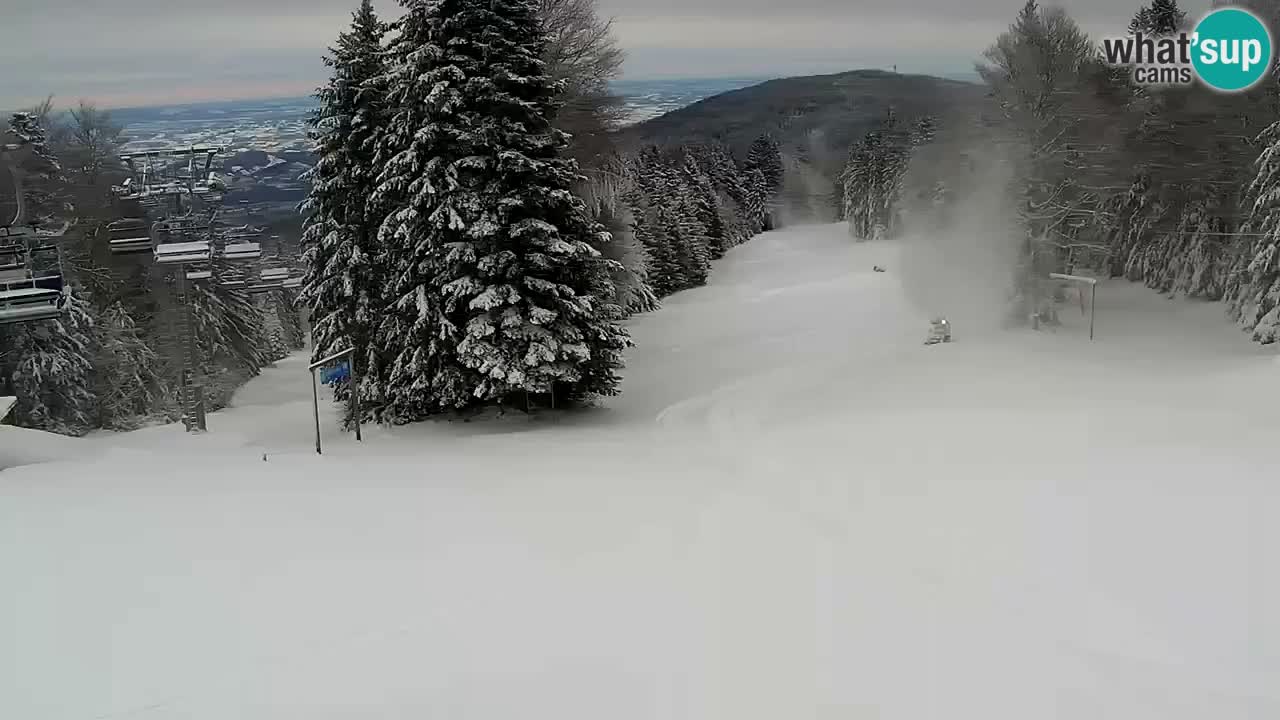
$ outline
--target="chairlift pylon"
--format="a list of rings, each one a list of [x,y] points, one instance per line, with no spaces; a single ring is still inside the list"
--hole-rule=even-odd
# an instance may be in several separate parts
[[[26,225],[26,201],[23,180],[24,176],[18,156],[25,147],[20,143],[5,142],[8,138],[0,135],[0,164],[4,165],[11,182],[13,194],[14,212],[13,216],[5,218],[0,218],[0,227],[9,228],[19,228]]]

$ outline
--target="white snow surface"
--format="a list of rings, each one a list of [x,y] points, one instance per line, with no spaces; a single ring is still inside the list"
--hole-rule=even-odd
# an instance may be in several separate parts
[[[1276,445],[1280,414],[1280,362],[1222,318],[1222,306],[1170,300],[1125,282],[1099,286],[1097,341],[1090,344],[1078,311],[1060,332],[1005,331],[980,321],[962,262],[929,270],[893,243],[852,244],[840,226],[807,226],[766,234],[729,253],[707,287],[669,298],[663,310],[637,319],[623,396],[575,415],[367,429],[362,446],[337,431],[333,409],[325,407],[325,456],[314,455],[307,361],[296,355],[249,384],[200,438],[166,427],[82,440],[84,458],[5,470],[0,483],[0,717],[27,720],[320,720],[324,718],[494,720],[1009,719],[1219,720],[1280,718],[1280,505]],[[950,309],[956,343],[923,347],[930,315]],[[934,308],[910,304],[922,276]]]

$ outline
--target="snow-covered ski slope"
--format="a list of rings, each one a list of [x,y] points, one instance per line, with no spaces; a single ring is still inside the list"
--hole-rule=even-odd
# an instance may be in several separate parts
[[[709,287],[671,298],[661,312],[637,319],[624,396],[577,416],[371,430],[363,447],[337,435],[326,415],[326,456],[311,454],[310,392],[303,358],[285,362],[244,389],[235,409],[210,416],[210,435],[190,439],[173,427],[87,440],[83,459],[7,470],[0,479],[0,717],[27,720],[319,720],[325,718],[495,720],[975,719],[1258,720],[1280,717],[1280,363],[1222,320],[1220,306],[1168,300],[1137,286],[1109,283],[1099,291],[1098,342],[1089,345],[1077,313],[1059,334],[985,330],[959,295],[966,284],[920,286],[919,277],[965,277],[966,272],[920,273],[894,244],[854,245],[834,226],[797,228],[762,236],[722,260]],[[925,295],[954,309],[955,344],[923,347],[930,309],[908,302]]]

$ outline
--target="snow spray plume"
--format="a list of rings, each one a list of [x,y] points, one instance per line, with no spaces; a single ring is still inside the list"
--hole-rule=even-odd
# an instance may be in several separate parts
[[[1024,237],[1009,188],[1017,173],[1007,154],[990,146],[959,146],[941,139],[914,155],[908,170],[899,275],[908,298],[924,312],[949,317],[957,327],[991,329],[1002,327],[1008,317],[1015,273]]]
[[[799,147],[783,147],[784,178],[776,213],[782,226],[813,223],[830,223],[836,220],[835,174],[828,169],[841,167],[843,155],[831,147],[825,132],[819,128],[808,132],[803,145]]]

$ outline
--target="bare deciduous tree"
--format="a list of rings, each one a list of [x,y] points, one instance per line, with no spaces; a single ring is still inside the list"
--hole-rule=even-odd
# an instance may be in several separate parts
[[[573,136],[574,141],[570,151],[589,174],[607,165],[613,149],[608,134],[623,116],[622,102],[610,92],[609,83],[620,74],[624,56],[612,33],[612,22],[597,15],[595,0],[540,0],[540,15],[549,40],[544,59],[552,78],[563,83],[561,98],[563,105],[557,120],[558,127]]]
[[[76,109],[70,110],[71,122],[67,129],[64,141],[67,149],[65,164],[70,172],[77,174],[80,180],[91,185],[96,185],[105,171],[113,165],[113,159],[119,146],[122,127],[114,122],[109,112],[100,109],[93,104],[82,100]]]

